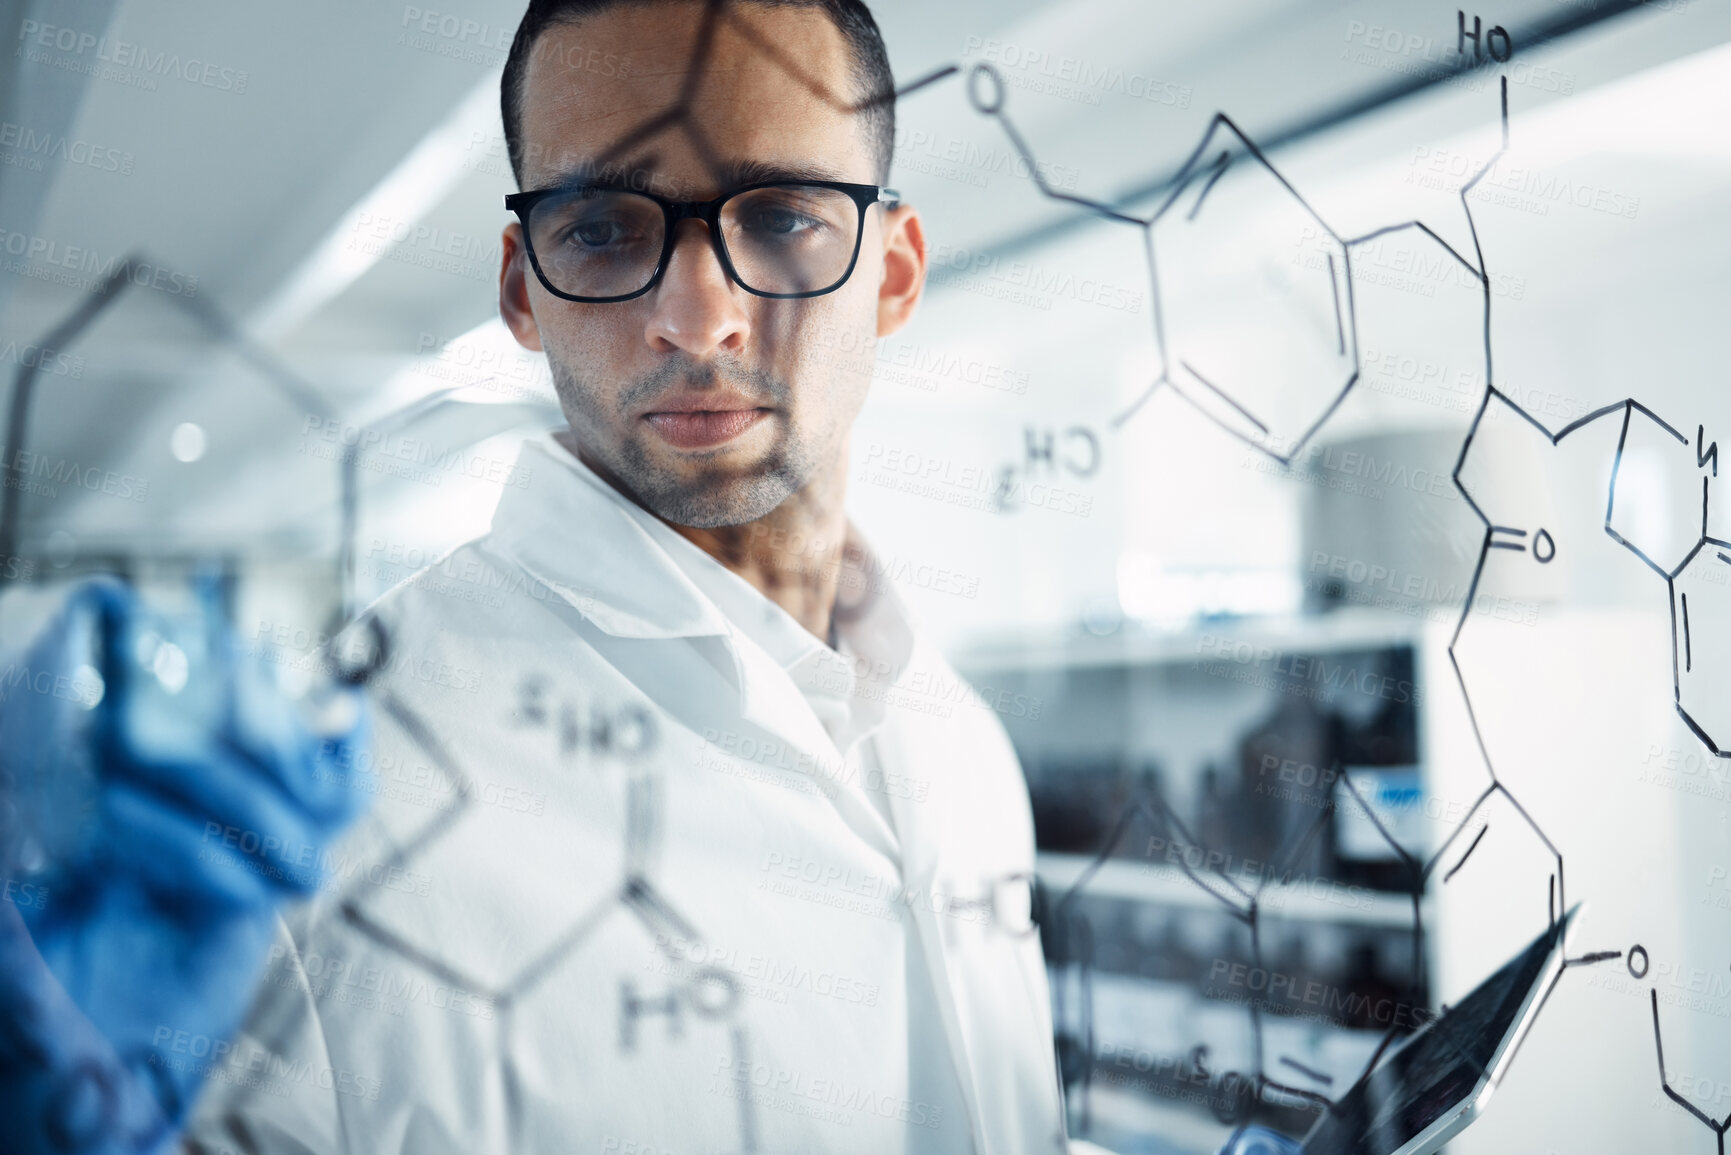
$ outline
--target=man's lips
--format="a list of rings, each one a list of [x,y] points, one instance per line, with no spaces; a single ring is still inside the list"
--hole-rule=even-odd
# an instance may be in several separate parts
[[[734,439],[769,415],[773,411],[767,408],[745,408],[740,409],[674,411],[657,411],[646,414],[644,418],[665,441],[678,448],[689,449],[718,446]]]

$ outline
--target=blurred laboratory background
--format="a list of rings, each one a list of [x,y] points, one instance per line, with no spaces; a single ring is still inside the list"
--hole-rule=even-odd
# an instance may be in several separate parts
[[[1717,1120],[1731,1111],[1731,788],[1714,742],[1731,743],[1731,559],[1689,553],[1703,535],[1731,539],[1712,444],[1731,436],[1725,345],[1731,293],[1731,8],[1711,0],[1502,0],[1494,10],[1401,0],[875,0],[898,78],[962,68],[900,103],[892,182],[925,216],[932,257],[928,295],[912,327],[870,349],[878,378],[853,442],[850,504],[883,572],[980,695],[939,692],[931,710],[995,710],[1017,745],[1034,805],[1055,1026],[1072,1130],[1125,1153],[1208,1152],[1232,1131],[1238,1071],[1278,1077],[1293,1130],[1354,1080],[1382,1041],[1459,998],[1548,926],[1560,902],[1586,901],[1575,951],[1619,956],[1564,976],[1487,1113],[1450,1152],[1711,1152],[1715,1137],[1660,1089],[1650,999],[1658,991],[1671,1084]],[[198,573],[219,575],[242,637],[304,656],[335,620],[484,530],[524,437],[562,424],[544,359],[516,347],[495,316],[503,196],[514,189],[498,120],[498,75],[523,2],[0,0],[11,39],[0,74],[0,375],[9,385],[0,561],[12,586],[47,590],[88,571],[120,572],[170,598]],[[969,98],[975,64],[996,68],[1003,112],[1032,155]],[[1092,197],[1159,220],[1152,235],[1049,194]],[[1645,409],[1620,408],[1553,443],[1551,434],[1630,397]]]

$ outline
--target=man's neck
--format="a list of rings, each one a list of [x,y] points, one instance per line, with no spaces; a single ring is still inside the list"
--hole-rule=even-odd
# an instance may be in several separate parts
[[[836,602],[848,526],[844,506],[846,463],[839,460],[830,477],[814,479],[762,518],[747,524],[704,529],[668,524],[772,600],[817,638],[830,642],[832,617]]]
[[[661,520],[757,589],[819,639],[829,643],[842,568],[850,559],[846,550],[848,529],[845,511],[846,463],[845,451],[826,476],[814,478],[764,517],[741,525],[699,529]],[[620,493],[641,506],[633,494],[564,434],[558,439]]]

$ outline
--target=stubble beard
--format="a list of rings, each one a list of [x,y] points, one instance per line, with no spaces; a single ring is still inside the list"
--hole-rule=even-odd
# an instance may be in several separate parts
[[[670,523],[701,530],[746,524],[766,516],[809,482],[816,472],[816,455],[791,425],[787,404],[792,388],[769,373],[740,366],[719,367],[675,357],[624,389],[610,406],[604,406],[567,364],[548,350],[548,360],[557,394],[583,452],[600,463],[640,504]],[[674,472],[654,462],[645,441],[652,434],[628,413],[634,408],[665,393],[678,380],[706,386],[723,374],[743,387],[742,392],[777,408],[769,420],[778,426],[775,442],[758,460],[744,466],[701,468],[694,474]],[[616,441],[590,432],[617,428],[627,422],[625,435]]]

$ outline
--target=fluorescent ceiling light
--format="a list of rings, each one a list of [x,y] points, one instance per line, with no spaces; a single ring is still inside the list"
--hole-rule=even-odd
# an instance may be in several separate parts
[[[468,172],[463,163],[475,140],[498,134],[500,72],[492,70],[455,109],[451,116],[426,136],[377,186],[355,204],[302,264],[250,319],[249,330],[266,341],[283,336],[349,287],[381,258],[382,246],[352,244],[362,222],[380,219],[409,222],[422,220]]]

